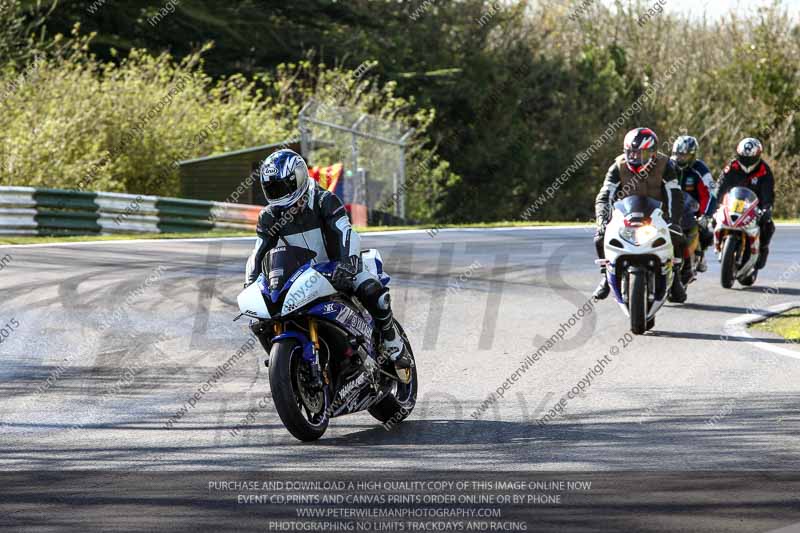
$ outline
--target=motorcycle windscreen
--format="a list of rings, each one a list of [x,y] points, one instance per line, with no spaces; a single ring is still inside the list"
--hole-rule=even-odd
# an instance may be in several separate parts
[[[661,208],[661,203],[649,197],[643,196],[630,196],[615,203],[614,208],[622,213],[626,220],[632,223],[643,223],[650,218],[654,211]]]
[[[741,216],[755,204],[758,202],[758,197],[751,189],[743,187],[735,187],[726,195],[726,203],[729,213],[733,215]]]
[[[279,246],[270,251],[265,258],[262,266],[267,282],[267,288],[271,291],[278,291],[282,289],[295,272],[311,261],[316,257],[316,253],[306,248],[291,246]]]

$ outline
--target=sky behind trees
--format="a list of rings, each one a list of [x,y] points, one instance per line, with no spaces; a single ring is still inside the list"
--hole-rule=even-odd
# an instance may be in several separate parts
[[[665,11],[686,13],[696,18],[701,18],[705,13],[709,19],[716,19],[734,9],[754,14],[758,8],[773,4],[772,0],[662,0]],[[793,17],[798,18],[800,14],[800,2],[794,1],[783,2],[783,5]],[[613,5],[616,0],[603,0],[606,5]],[[656,4],[659,0],[652,0],[646,3]]]

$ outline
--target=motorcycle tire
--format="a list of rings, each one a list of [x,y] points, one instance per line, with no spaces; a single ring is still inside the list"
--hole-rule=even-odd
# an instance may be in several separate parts
[[[748,276],[744,278],[739,280],[742,285],[748,287],[750,287],[754,285],[757,280],[758,276],[758,271],[754,271],[753,273]]]
[[[415,364],[411,369],[411,379],[408,384],[404,384],[398,381],[395,390],[379,402],[368,409],[368,412],[376,419],[384,424],[390,424],[393,426],[405,420],[411,413],[415,407],[418,388],[417,368]],[[399,323],[395,321],[397,327],[406,344],[406,348],[411,356],[413,361],[414,357],[410,343],[405,332]]]
[[[738,238],[729,235],[725,241],[722,254],[721,277],[721,284],[723,288],[729,289],[733,288],[736,265],[736,254],[739,244]]]
[[[644,272],[631,272],[629,275],[629,308],[631,324],[631,331],[636,335],[643,335],[647,330],[648,301],[647,288],[647,274]]]
[[[317,440],[324,434],[328,426],[329,420],[327,413],[323,413],[321,419],[315,423],[309,420],[303,410],[303,401],[298,392],[298,375],[302,349],[294,340],[275,343],[272,347],[269,368],[269,379],[272,397],[277,412],[286,429],[297,439],[306,442]],[[323,406],[329,402],[323,402]]]

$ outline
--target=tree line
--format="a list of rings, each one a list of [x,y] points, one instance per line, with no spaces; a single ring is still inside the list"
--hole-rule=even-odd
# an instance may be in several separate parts
[[[653,2],[620,2],[610,7],[601,2],[543,0],[510,4],[485,0],[322,0],[217,2],[210,0],[183,0],[167,13],[164,2],[127,3],[106,2],[91,13],[80,3],[0,1],[9,14],[0,25],[2,88],[18,83],[0,103],[0,183],[38,184],[48,175],[68,184],[93,168],[97,186],[130,192],[170,193],[178,178],[158,179],[159,171],[178,155],[174,152],[216,118],[221,127],[188,149],[195,156],[282,140],[296,133],[296,112],[312,96],[396,120],[418,131],[407,168],[425,170],[407,186],[409,215],[419,221],[440,223],[509,220],[590,220],[593,213],[593,198],[628,129],[643,125],[655,129],[668,152],[670,140],[683,133],[699,137],[702,157],[717,174],[732,157],[738,140],[749,135],[761,138],[777,179],[779,215],[797,217],[800,145],[797,125],[800,30],[780,2],[757,11],[716,14],[720,18],[690,19],[653,8]],[[98,168],[104,154],[138,124],[138,114],[159,102],[170,83],[186,74],[192,82],[114,158]],[[354,77],[353,73],[366,63],[370,68]]]

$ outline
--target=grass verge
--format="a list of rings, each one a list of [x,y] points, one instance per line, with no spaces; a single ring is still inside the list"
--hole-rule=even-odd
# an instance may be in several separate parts
[[[759,323],[754,324],[751,328],[771,333],[776,334],[790,341],[800,341],[800,309],[795,309],[788,312]]]

